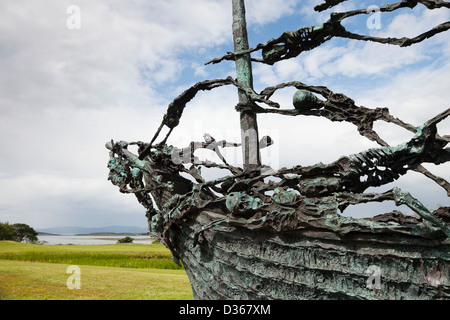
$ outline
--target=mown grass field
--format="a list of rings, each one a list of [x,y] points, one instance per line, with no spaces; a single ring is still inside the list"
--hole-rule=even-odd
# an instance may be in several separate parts
[[[38,245],[4,241],[0,241],[0,299],[18,300],[25,299],[40,300],[47,299],[58,300],[63,299],[104,300],[108,299],[123,300],[132,300],[147,299],[151,300],[188,299],[193,299],[191,288],[185,271],[172,261],[170,252],[162,245],[119,244],[109,245]],[[71,274],[66,272],[69,265],[77,265],[80,269],[80,289],[68,289],[67,281]]]

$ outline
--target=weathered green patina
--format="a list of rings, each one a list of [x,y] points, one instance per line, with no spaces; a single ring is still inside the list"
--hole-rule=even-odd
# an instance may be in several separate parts
[[[319,107],[320,105],[316,96],[311,92],[307,90],[299,90],[294,94],[293,99],[293,104],[295,108],[295,109],[299,110],[306,109],[311,109],[315,107]]]
[[[108,179],[123,193],[133,193],[146,210],[150,230],[172,251],[175,262],[182,262],[190,279],[195,298],[204,299],[450,299],[450,208],[444,206],[431,211],[411,194],[396,187],[382,193],[366,193],[366,189],[391,183],[412,170],[423,174],[434,181],[450,195],[450,183],[423,168],[422,163],[444,164],[450,161],[449,135],[439,135],[437,125],[450,115],[449,108],[418,127],[393,117],[387,108],[372,109],[356,105],[352,99],[322,86],[309,86],[297,81],[279,84],[255,93],[252,82],[251,61],[272,64],[297,56],[320,45],[333,37],[340,37],[405,46],[416,43],[450,28],[450,21],[414,38],[380,38],[351,34],[340,23],[348,17],[368,13],[366,9],[331,14],[330,19],[323,24],[284,33],[278,38],[249,50],[246,28],[244,0],[232,0],[234,52],[210,61],[235,60],[237,77],[199,82],[173,100],[151,142],[109,142],[105,145],[110,151]],[[257,113],[270,113],[294,116],[319,116],[337,122],[345,121],[355,125],[361,135],[377,143],[380,147],[341,157],[334,162],[274,170],[261,164],[259,150],[275,143],[268,136],[258,140]],[[239,102],[236,108],[240,115],[242,134],[240,143],[217,141],[208,134],[203,135],[205,142],[193,142],[181,149],[166,144],[168,137],[180,121],[187,104],[201,90],[210,90],[224,85],[234,85],[238,90]],[[407,206],[415,213],[411,216],[395,211],[363,219],[345,217],[342,213],[351,205],[385,201]],[[415,134],[410,140],[393,147],[379,137],[373,127],[374,121],[383,121],[397,125]],[[423,4],[429,9],[450,8],[450,4],[438,0],[416,1],[405,0],[379,8],[382,13]],[[271,97],[276,91],[288,87],[296,87],[292,107],[282,109]],[[229,165],[220,149],[242,146],[244,162],[242,168]],[[209,181],[202,176],[201,167],[223,169],[229,173],[220,178]],[[200,159],[194,154],[197,149],[214,150],[222,164]],[[315,8],[319,11],[332,7],[344,0],[328,0]],[[154,143],[165,125],[170,131],[159,143]],[[131,144],[139,147],[137,156],[127,149]],[[262,59],[250,58],[252,53],[261,50]]]
[[[259,170],[261,165],[259,149],[259,140],[256,113],[246,110],[240,113],[240,119],[242,146],[243,154],[244,170],[249,171]],[[233,20],[233,28],[234,52],[242,52],[248,50],[249,48],[246,24],[244,0],[232,0]],[[236,55],[236,61],[235,59],[236,69],[237,81],[253,91],[253,78],[250,53]],[[239,104],[248,105],[251,101],[243,90],[238,90]]]

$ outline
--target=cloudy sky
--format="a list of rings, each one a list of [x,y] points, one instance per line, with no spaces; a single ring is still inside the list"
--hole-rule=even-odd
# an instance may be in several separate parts
[[[233,62],[204,66],[206,61],[232,51],[231,0],[44,0],[40,1],[16,0],[0,2],[0,132],[3,140],[0,155],[0,222],[25,223],[37,228],[71,225],[97,227],[109,225],[125,225],[146,226],[145,212],[132,195],[122,195],[107,179],[108,152],[103,145],[109,140],[148,141],[154,134],[170,101],[197,81],[235,76]],[[353,98],[357,104],[372,108],[389,107],[391,114],[414,125],[419,125],[449,107],[448,94],[450,87],[450,33],[446,32],[416,45],[406,48],[350,40],[334,39],[314,50],[272,66],[253,64],[256,91],[282,82],[297,80],[310,85],[322,85]],[[359,135],[353,125],[308,117],[264,116],[258,118],[261,136],[268,134],[277,142],[262,160],[275,167],[331,162],[343,156],[377,146]],[[169,143],[183,148],[190,140],[201,141],[204,133],[208,132],[217,139],[239,140],[239,115],[233,110],[237,102],[236,88],[223,87],[197,96],[185,111],[181,124],[174,131]],[[279,36],[282,32],[325,22],[331,12],[316,13],[312,9],[320,0],[246,0],[250,47]],[[379,36],[415,36],[450,19],[450,9],[427,10],[419,4],[414,10],[404,9],[392,14],[351,18],[345,25],[352,31]],[[385,191],[396,185],[420,199],[431,209],[450,204],[444,190],[420,174],[410,173],[392,184],[371,191]],[[391,125],[375,123],[383,139],[394,145],[410,140],[411,133]],[[389,1],[348,1],[334,9],[340,11],[385,4]],[[293,91],[286,89],[274,96],[286,109],[291,107]],[[450,164],[438,166],[425,165],[434,173],[450,180]],[[371,215],[377,205],[356,206],[349,214]],[[450,121],[446,120],[439,125],[440,134],[450,134]],[[239,155],[228,154],[232,161],[239,162]],[[386,210],[396,209],[394,205],[387,206]]]

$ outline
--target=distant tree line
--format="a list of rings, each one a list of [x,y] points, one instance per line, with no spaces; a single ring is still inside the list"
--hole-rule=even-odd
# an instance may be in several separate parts
[[[3,223],[0,222],[0,240],[10,240],[14,241],[23,242],[34,243],[38,241],[37,232],[33,228],[26,224],[21,223],[11,224],[7,223],[9,222]]]

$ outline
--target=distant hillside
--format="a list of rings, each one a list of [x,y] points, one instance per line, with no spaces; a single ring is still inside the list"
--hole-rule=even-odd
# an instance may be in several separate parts
[[[104,233],[129,233],[127,234],[134,233],[146,233],[149,231],[145,228],[133,226],[117,226],[95,227],[88,227],[66,226],[58,227],[36,229],[37,232],[42,233],[65,234],[81,234]]]

